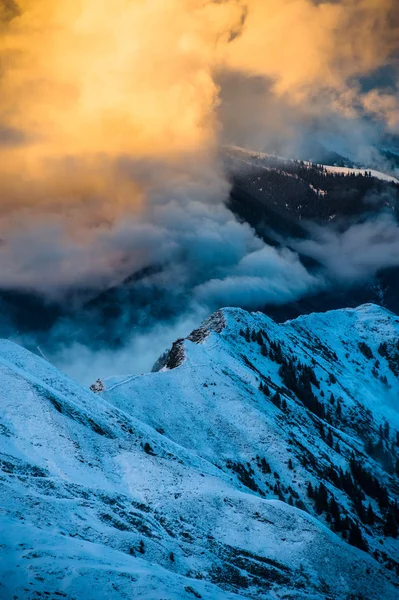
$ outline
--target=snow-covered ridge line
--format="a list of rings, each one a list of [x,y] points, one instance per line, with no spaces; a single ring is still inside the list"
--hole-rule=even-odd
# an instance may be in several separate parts
[[[398,184],[399,186],[399,179],[389,174],[373,169],[363,168],[341,167],[330,165],[322,165],[329,172],[343,174],[364,175],[368,174],[382,181]],[[226,152],[240,153],[246,156],[250,159],[262,160],[263,159],[275,159],[288,162],[301,162],[306,165],[311,165],[312,163],[305,161],[301,161],[291,158],[255,151],[241,147],[232,145],[225,148]],[[249,161],[244,161],[249,165],[252,163]]]
[[[220,309],[185,339],[176,341],[173,361],[167,354],[160,371],[99,384],[94,394],[75,383],[44,360],[15,345],[0,341],[0,494],[2,537],[0,568],[0,597],[27,600],[46,597],[82,600],[111,599],[242,600],[246,598],[313,600],[397,600],[399,566],[396,516],[398,491],[395,472],[399,465],[399,318],[374,304],[353,309],[308,315],[280,324],[259,313],[233,308]]]
[[[329,166],[325,166],[326,170],[333,173],[349,174],[353,174],[355,175],[359,174],[363,175],[370,174],[370,176],[374,177],[383,181],[399,184],[399,179],[391,175],[372,169],[362,169],[345,167]]]

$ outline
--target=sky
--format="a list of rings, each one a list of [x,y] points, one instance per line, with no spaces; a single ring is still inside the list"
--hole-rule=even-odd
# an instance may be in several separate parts
[[[225,205],[230,188],[218,153],[223,145],[236,144],[261,150],[272,146],[292,156],[310,135],[318,135],[333,148],[359,160],[368,160],[384,136],[399,134],[399,18],[395,0],[210,0],[0,0],[0,166],[1,212],[0,279],[2,288],[29,291],[56,302],[85,299],[151,264],[169,265],[147,284],[172,294],[189,294],[191,310],[181,318],[190,322],[225,303],[250,308],[266,301],[282,303],[321,286],[301,264],[295,251],[268,247],[247,224],[239,223]],[[317,254],[334,242],[319,235],[309,251]]]

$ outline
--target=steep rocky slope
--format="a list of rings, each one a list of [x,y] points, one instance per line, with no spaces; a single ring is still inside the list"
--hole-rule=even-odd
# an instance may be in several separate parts
[[[399,596],[397,522],[399,435],[398,393],[399,389],[399,318],[371,304],[355,309],[312,315],[279,325],[261,314],[231,308],[217,312],[185,340],[179,340],[160,360],[151,374],[106,380],[95,387],[97,394],[85,390],[41,359],[6,341],[0,343],[1,408],[0,435],[1,467],[1,511],[0,598],[68,598],[206,599],[264,598],[393,600]]]

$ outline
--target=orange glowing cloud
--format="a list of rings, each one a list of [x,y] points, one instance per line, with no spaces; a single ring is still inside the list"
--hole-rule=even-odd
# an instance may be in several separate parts
[[[390,17],[396,0],[346,0],[316,4],[307,0],[100,0],[0,0],[0,126],[10,137],[10,143],[0,143],[0,173],[3,208],[17,203],[61,202],[89,198],[113,198],[114,206],[136,206],[143,201],[146,191],[114,169],[118,157],[176,159],[188,153],[203,154],[217,145],[218,127],[215,115],[220,93],[214,77],[216,69],[227,68],[262,75],[274,79],[274,94],[291,94],[293,101],[305,102],[307,96],[326,89],[348,95],[348,82],[353,76],[367,73],[384,64],[394,52],[397,41]],[[386,105],[390,123],[396,122],[397,104],[385,98],[371,98],[362,105],[383,112]]]
[[[249,72],[266,75],[275,79],[275,91],[280,92],[305,93],[312,89],[334,88],[339,90],[353,76],[369,73],[384,64],[399,46],[398,37],[399,29],[393,26],[396,0],[346,0],[317,3],[310,0],[251,0],[245,25],[241,36],[226,49],[226,61],[229,66]]]
[[[0,102],[0,124],[23,135],[26,143],[16,145],[4,144],[0,156],[0,173],[3,183],[3,204],[13,202],[25,195],[30,197],[30,202],[55,198],[68,200],[72,197],[114,195],[122,196],[122,203],[136,204],[140,195],[137,185],[129,186],[121,174],[115,175],[113,161],[120,156],[134,158],[170,156],[208,149],[215,143],[214,107],[217,101],[218,90],[212,76],[214,48],[219,36],[228,31],[240,14],[239,5],[205,4],[196,0],[115,0],[111,3],[105,0],[20,0],[20,11],[4,26],[0,42],[0,54],[3,67]]]
[[[36,151],[51,147],[55,154],[95,153],[120,154],[126,153],[151,154],[188,150],[210,141],[214,128],[212,108],[217,99],[217,89],[212,79],[213,49],[219,34],[230,27],[238,8],[187,0],[115,0],[111,3],[105,0],[21,0],[21,15],[11,21],[1,41],[1,50],[7,67],[1,84],[6,96],[1,102],[2,117],[10,126],[23,127],[31,138]]]

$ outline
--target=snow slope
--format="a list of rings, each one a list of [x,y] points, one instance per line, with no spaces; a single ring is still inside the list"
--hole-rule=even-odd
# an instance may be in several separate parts
[[[0,501],[1,511],[0,598],[152,599],[223,599],[244,598],[347,599],[354,598],[395,600],[398,596],[398,541],[382,531],[387,506],[380,507],[374,498],[363,497],[374,506],[375,522],[372,526],[361,523],[349,495],[337,485],[331,471],[348,470],[351,457],[357,456],[387,491],[390,504],[398,497],[398,482],[391,469],[366,452],[366,442],[379,440],[380,424],[384,429],[383,449],[395,456],[394,431],[399,429],[397,377],[395,373],[395,348],[399,337],[399,319],[381,308],[369,305],[357,309],[307,316],[280,326],[261,314],[234,309],[219,310],[185,340],[178,340],[158,364],[159,371],[141,376],[105,380],[105,391],[93,395],[43,360],[7,341],[0,342],[1,410],[0,431],[1,472]],[[348,543],[346,531],[332,531],[334,524],[306,493],[309,482],[315,487],[324,481],[330,500],[333,496],[351,523],[358,523],[368,552]],[[318,384],[311,389],[327,410],[321,418],[288,388],[280,367],[294,357],[303,365],[312,365]],[[332,391],[337,399],[333,409],[329,397]],[[280,406],[276,406],[275,391],[280,391]],[[387,439],[385,423],[388,419],[391,428]],[[267,386],[269,395],[258,387]]]
[[[350,174],[357,175],[365,175],[366,173],[370,173],[371,177],[376,177],[374,178],[379,179],[382,181],[387,181],[393,183],[399,183],[399,179],[391,175],[387,175],[387,173],[383,173],[374,169],[353,169],[349,167],[334,167],[329,165],[325,168],[332,173],[344,173],[350,175]]]
[[[229,155],[230,154],[248,165],[253,165],[255,159],[258,163],[263,160],[272,159],[289,162],[300,162],[293,159],[265,153],[250,150],[237,146],[229,146],[225,148],[225,152]],[[365,175],[366,173],[382,181],[399,184],[399,179],[389,174],[373,169],[332,166],[333,165],[324,165],[324,167],[328,172],[342,174]],[[300,161],[304,164],[310,165],[309,161]]]
[[[361,169],[345,167],[326,166],[327,171],[334,173],[355,174],[360,174],[364,175],[367,173],[371,174],[371,176],[384,181],[399,184],[399,180],[395,177],[391,175],[372,169]]]

